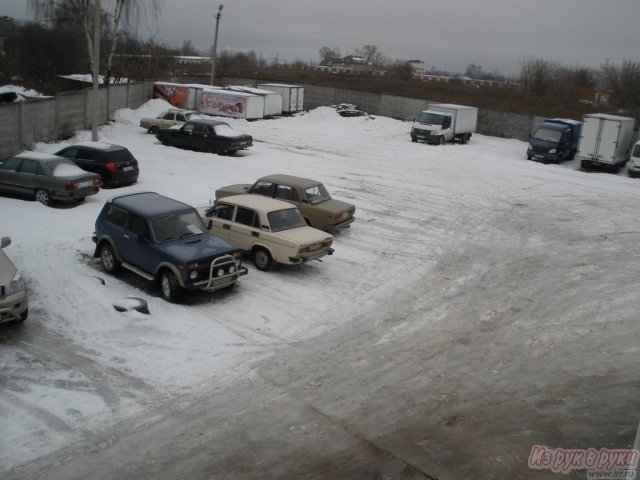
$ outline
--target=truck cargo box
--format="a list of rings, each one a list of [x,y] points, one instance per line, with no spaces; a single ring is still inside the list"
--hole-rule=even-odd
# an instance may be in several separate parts
[[[234,91],[239,91],[264,97],[264,117],[273,116],[277,116],[282,114],[282,95],[281,93],[253,87],[249,86],[230,86],[226,89]]]
[[[634,133],[635,119],[607,114],[586,114],[583,118],[583,126],[578,148],[577,156],[582,167],[607,167],[614,168],[622,165],[629,159]]]
[[[304,87],[295,85],[270,83],[265,84],[259,84],[258,88],[282,94],[282,113],[293,113],[304,110]]]
[[[212,89],[202,89],[200,103],[197,109],[204,114],[248,119],[249,120],[264,118],[264,97],[247,93],[214,88]]]

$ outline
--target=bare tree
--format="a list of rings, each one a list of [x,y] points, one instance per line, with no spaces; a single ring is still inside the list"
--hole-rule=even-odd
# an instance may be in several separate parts
[[[151,16],[155,18],[161,10],[164,0],[102,0],[103,10],[102,17],[108,16],[109,20],[105,22],[110,27],[111,37],[110,45],[107,56],[106,66],[105,83],[108,84],[111,73],[113,58],[123,26],[133,29],[141,20],[145,20]],[[64,17],[82,26],[83,31],[86,41],[90,67],[92,72],[94,63],[99,61],[94,52],[93,37],[93,21],[95,4],[90,0],[63,0],[56,2],[49,0],[28,0],[28,6],[34,13],[36,18],[43,18],[52,22],[64,12]]]
[[[544,95],[550,92],[553,86],[553,82],[557,74],[558,66],[553,63],[538,57],[529,56],[521,61],[521,81],[524,86],[525,92],[538,96]]]
[[[341,56],[341,51],[339,47],[332,47],[325,46],[319,49],[319,53],[321,61],[338,58],[342,57]]]
[[[619,66],[607,60],[601,67],[602,83],[604,88],[611,91],[611,102],[614,106],[628,110],[635,111],[640,108],[640,62],[626,59]]]

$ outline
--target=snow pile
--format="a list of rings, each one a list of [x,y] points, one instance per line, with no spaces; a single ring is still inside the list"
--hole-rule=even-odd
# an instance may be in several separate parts
[[[4,85],[0,87],[0,98],[6,98],[6,101],[23,101],[29,98],[34,97],[44,97],[42,94],[32,89],[27,89],[21,86],[11,85]]]

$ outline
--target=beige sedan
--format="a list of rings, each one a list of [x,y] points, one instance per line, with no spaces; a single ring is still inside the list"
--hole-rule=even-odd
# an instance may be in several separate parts
[[[255,195],[236,195],[215,202],[213,206],[198,209],[206,224],[211,226],[210,233],[229,241],[237,247],[250,254],[256,267],[260,270],[267,271],[271,269],[275,262],[287,265],[295,265],[322,258],[326,255],[331,255],[334,251],[331,247],[333,240],[332,235],[308,226],[298,209],[288,203]]]
[[[215,191],[215,196],[218,200],[227,196],[250,193],[274,198],[288,202],[298,208],[309,225],[318,229],[333,233],[341,229],[348,228],[355,219],[355,205],[332,198],[323,184],[317,181],[301,177],[281,174],[275,174],[260,178],[253,185],[245,184],[239,184],[227,186]]]
[[[153,118],[151,117],[145,117],[140,120],[140,126],[146,129],[148,133],[155,134],[162,128],[169,128],[176,125],[182,125],[190,119],[201,118],[201,116],[198,111],[179,109],[170,109]]]

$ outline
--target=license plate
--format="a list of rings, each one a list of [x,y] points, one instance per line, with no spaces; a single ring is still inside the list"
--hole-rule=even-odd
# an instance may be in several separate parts
[[[318,244],[311,245],[309,248],[310,251],[314,251],[319,249],[322,248],[323,244],[322,243],[318,243]]]
[[[91,181],[86,181],[78,183],[78,188],[82,188],[89,187],[93,186],[93,181],[89,180]]]
[[[133,166],[127,166],[123,168],[123,171],[129,171],[133,170]]]

